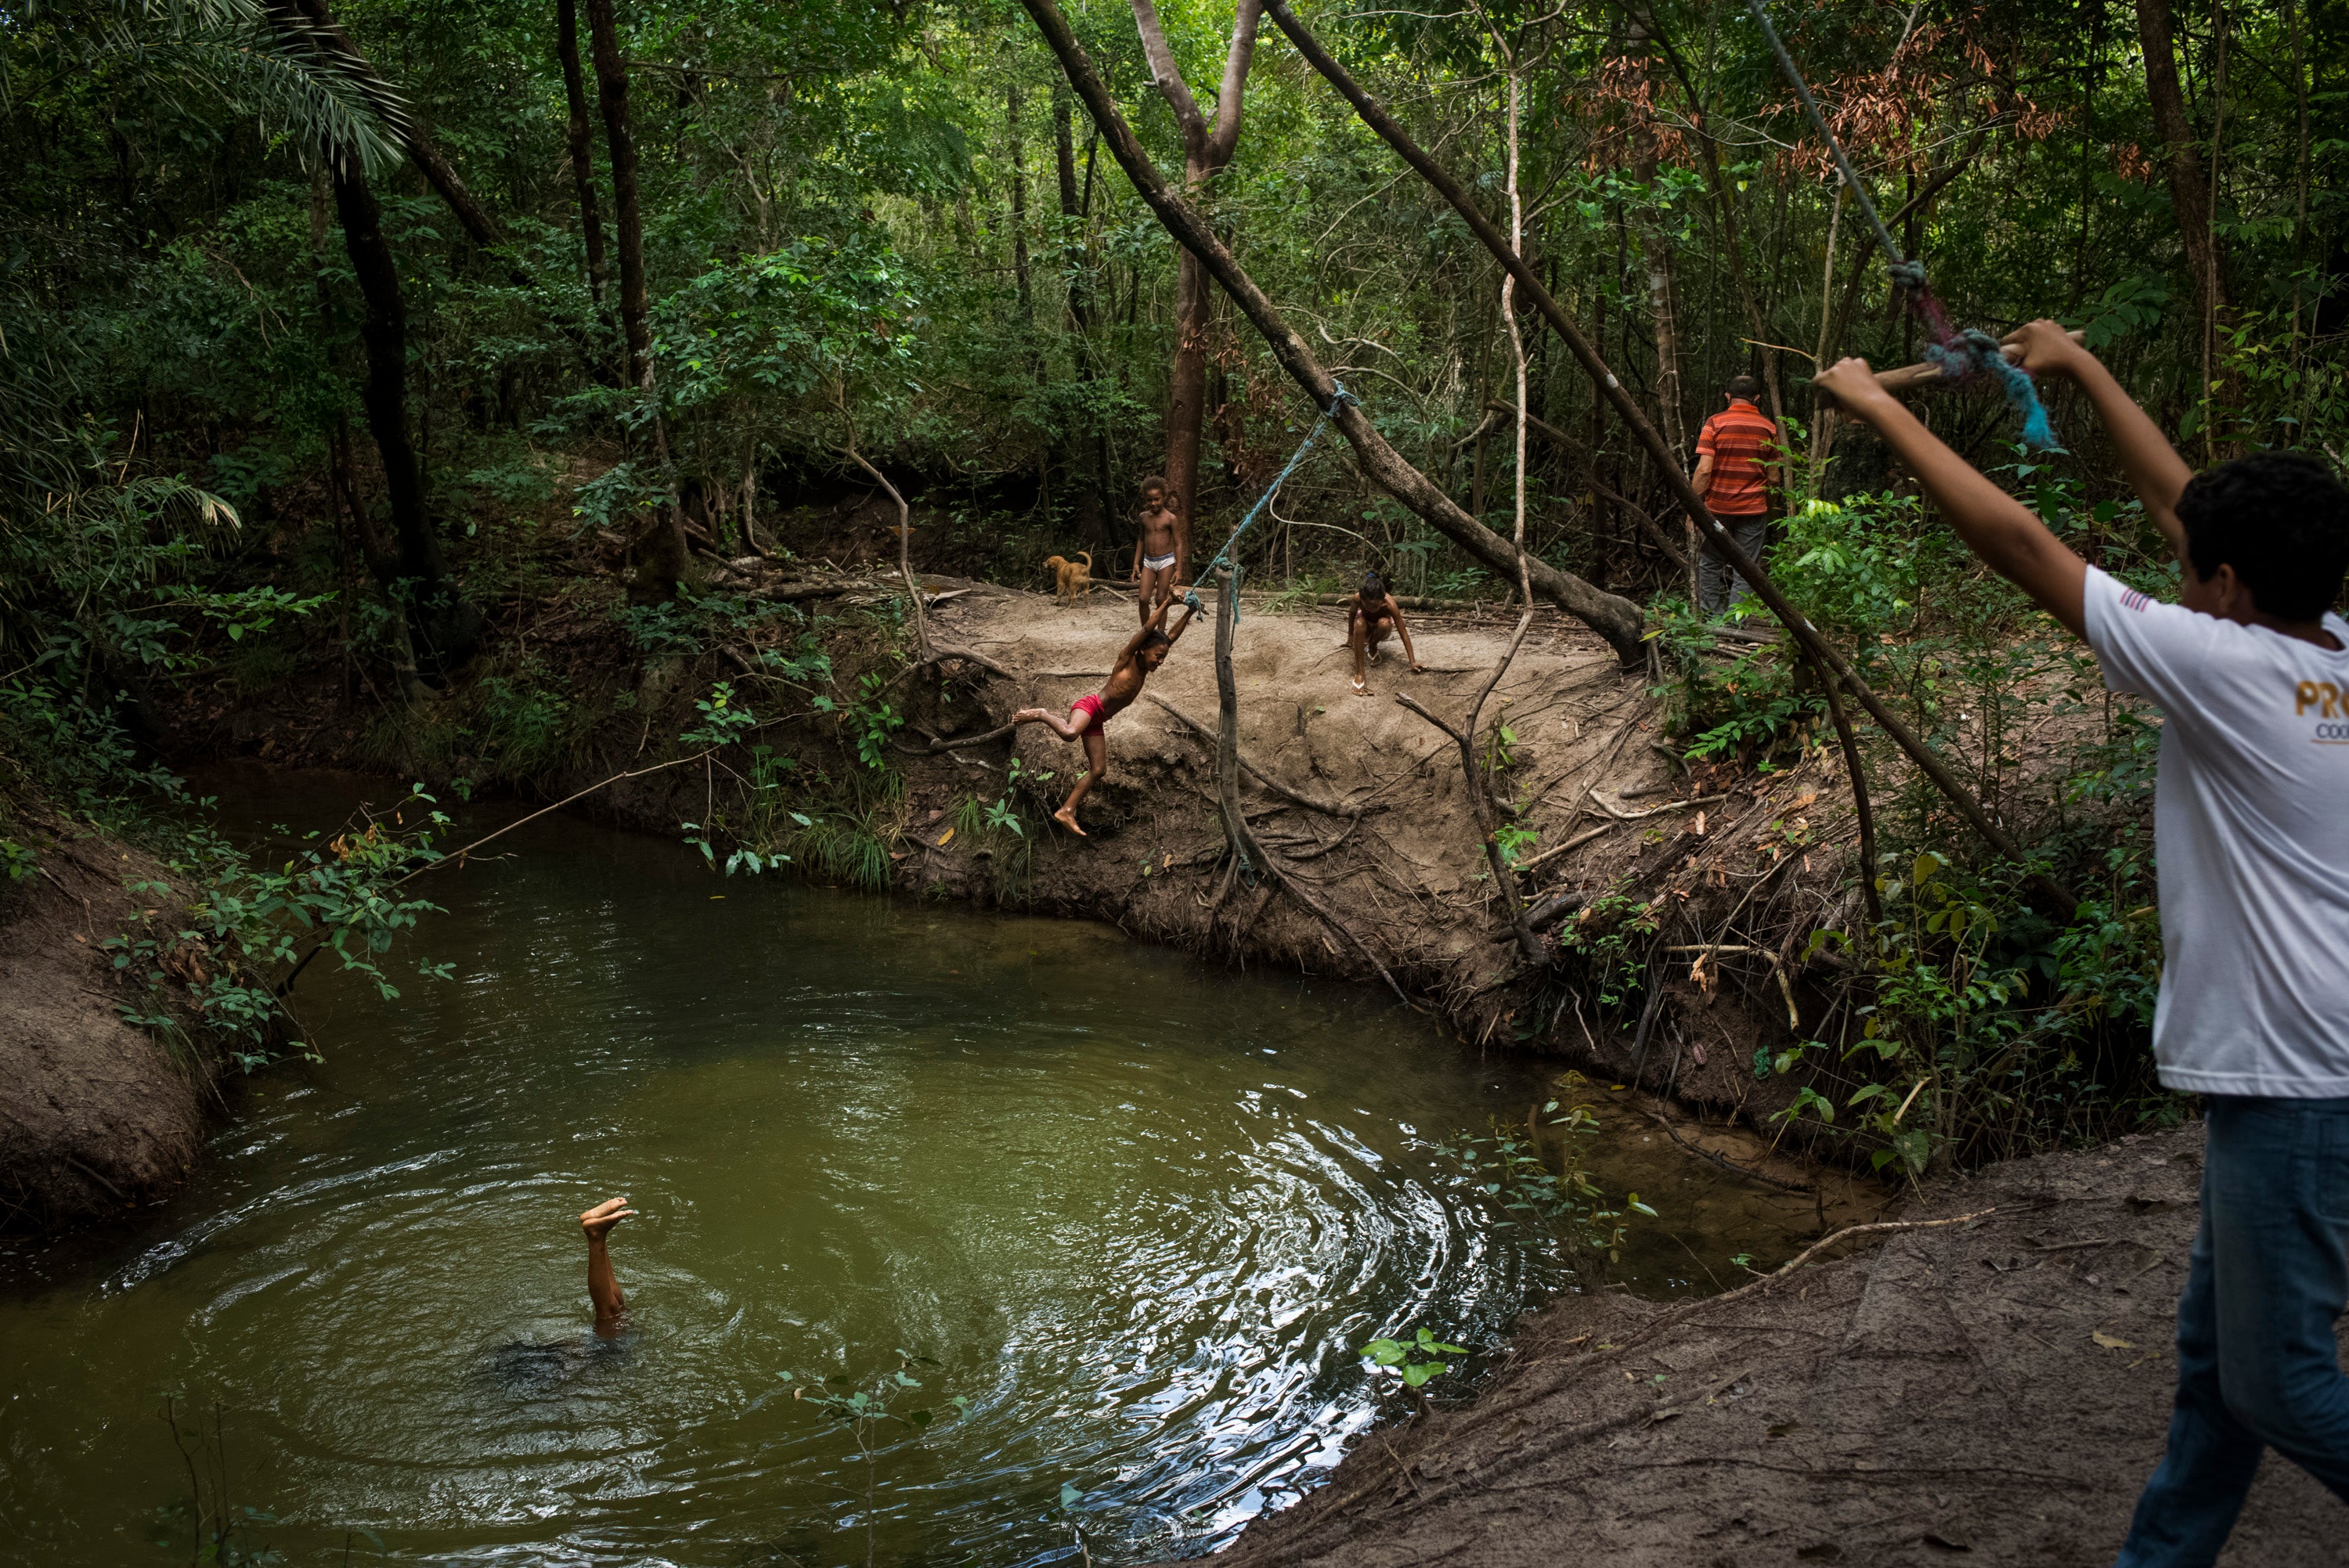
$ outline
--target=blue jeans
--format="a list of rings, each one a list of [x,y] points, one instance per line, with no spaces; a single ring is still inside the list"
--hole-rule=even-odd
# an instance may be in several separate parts
[[[2176,1568],[2213,1563],[2231,1530],[2267,1447],[2272,1447],[2349,1501],[2349,1381],[2341,1369],[2333,1327],[2349,1298],[2349,1100],[2212,1097],[2207,1100],[2208,1145],[2201,1183],[2201,1218],[2178,1314],[2178,1384],[2165,1458],[2142,1493],[2116,1568]]]

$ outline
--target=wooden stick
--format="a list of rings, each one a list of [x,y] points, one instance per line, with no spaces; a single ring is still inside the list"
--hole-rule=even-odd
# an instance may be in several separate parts
[[[1875,378],[1880,387],[1889,392],[1900,393],[1931,386],[1947,380],[1940,364],[1926,361],[1889,370],[1875,372]],[[2007,345],[2002,350],[2002,356],[2012,363],[2019,362],[2023,352],[2020,345]],[[1821,407],[1839,407],[1829,394],[1820,393]],[[2084,331],[2075,328],[2067,334],[2074,343],[2084,343]]]

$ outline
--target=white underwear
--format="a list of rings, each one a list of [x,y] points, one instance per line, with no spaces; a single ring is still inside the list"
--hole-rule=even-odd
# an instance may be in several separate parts
[[[1145,569],[1155,571],[1166,569],[1174,563],[1176,557],[1173,552],[1161,556],[1144,556],[1143,563]]]

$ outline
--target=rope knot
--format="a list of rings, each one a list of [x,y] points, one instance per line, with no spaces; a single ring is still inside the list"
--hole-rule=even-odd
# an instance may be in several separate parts
[[[1921,260],[1892,260],[1887,264],[1894,286],[1914,293],[1922,294],[1928,287],[1926,270]]]

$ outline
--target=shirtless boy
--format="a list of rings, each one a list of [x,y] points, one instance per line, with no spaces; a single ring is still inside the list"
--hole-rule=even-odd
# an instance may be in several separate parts
[[[2165,1458],[2144,1489],[2117,1562],[2125,1568],[2206,1568],[2220,1555],[2269,1446],[2349,1499],[2349,1394],[2334,1332],[2349,1295],[2349,729],[2340,698],[2349,685],[2349,625],[2330,610],[2349,568],[2349,495],[2320,459],[2261,451],[2195,475],[2109,371],[2050,320],[2014,334],[2027,372],[2074,382],[2101,418],[2122,469],[2181,563],[2180,602],[2161,603],[2094,567],[1926,428],[1853,357],[1816,381],[1886,440],[1969,548],[2096,652],[2109,688],[2133,691],[2163,711],[2154,819],[2164,956],[2151,1044],[2164,1086],[2205,1097],[2200,1216],[2177,1316],[2177,1379]]]
[[[1052,819],[1078,836],[1086,836],[1075,819],[1075,808],[1106,772],[1105,721],[1136,700],[1149,674],[1156,670],[1198,610],[1194,601],[1170,632],[1162,627],[1172,599],[1162,599],[1153,610],[1145,605],[1144,624],[1122,650],[1101,692],[1076,698],[1066,719],[1057,717],[1041,708],[1026,708],[1014,713],[1013,724],[1043,723],[1065,740],[1083,742],[1090,770],[1080,779]]]
[[[1141,619],[1147,624],[1154,608],[1170,598],[1176,582],[1179,548],[1178,515],[1170,503],[1167,481],[1153,475],[1142,480],[1138,555],[1138,609]]]
[[[1354,670],[1352,687],[1355,696],[1372,696],[1367,685],[1367,661],[1378,657],[1381,645],[1391,634],[1399,634],[1411,671],[1423,674],[1423,666],[1418,662],[1402,609],[1376,571],[1366,571],[1357,595],[1350,602],[1348,611],[1348,642],[1352,651]]]

